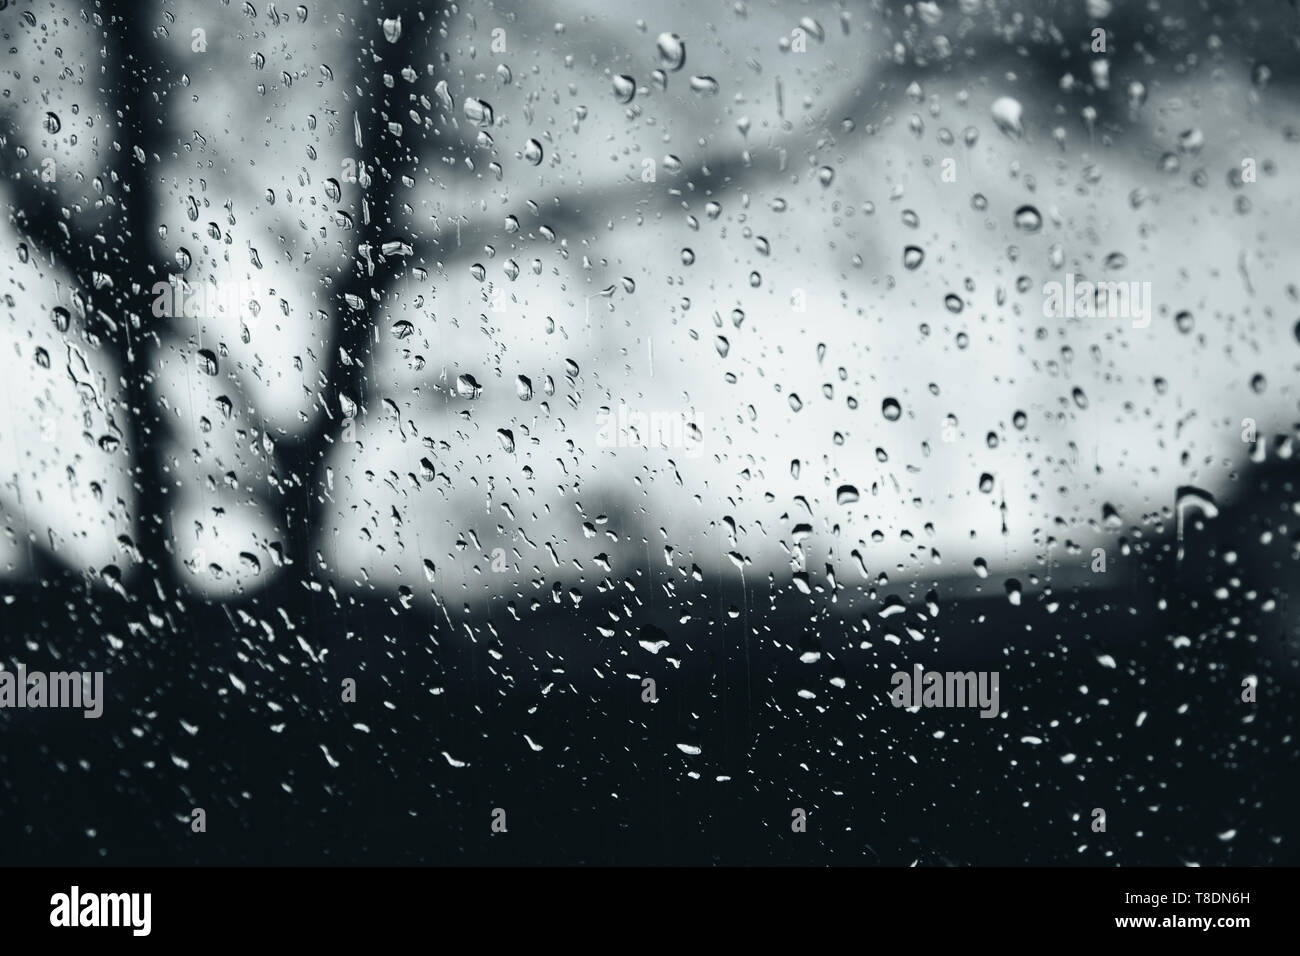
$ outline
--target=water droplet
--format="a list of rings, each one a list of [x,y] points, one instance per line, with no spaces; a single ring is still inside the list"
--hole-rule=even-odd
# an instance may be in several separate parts
[[[662,67],[669,71],[676,71],[681,69],[685,62],[686,54],[685,44],[677,34],[668,32],[658,34],[656,45],[659,61]]]
[[[467,119],[483,127],[492,127],[494,120],[494,114],[491,105],[485,101],[474,97],[466,97],[463,106],[463,112]]]
[[[824,28],[813,18],[805,16],[800,18],[800,26],[804,29],[806,33],[814,38],[819,42],[823,42],[825,38]]]
[[[1011,97],[1004,96],[995,100],[991,107],[991,114],[999,130],[1007,135],[1019,138],[1023,133],[1022,119],[1023,107],[1019,101]]]
[[[909,270],[915,270],[924,262],[924,253],[923,249],[917,246],[908,246],[904,248],[903,260],[904,266]]]
[[[882,403],[882,415],[888,421],[897,421],[901,416],[901,407],[898,401],[891,397],[885,399]]]
[[[1042,225],[1042,218],[1038,209],[1032,205],[1025,205],[1018,208],[1015,212],[1015,227],[1023,232],[1032,233],[1038,232]]]
[[[690,87],[696,94],[709,96],[718,94],[720,87],[718,83],[713,77],[704,75],[692,76],[690,80]]]
[[[1178,144],[1181,151],[1192,154],[1198,154],[1204,145],[1205,139],[1203,132],[1198,128],[1192,128],[1182,132],[1179,136],[1179,140]]]
[[[1013,606],[1020,606],[1022,599],[1022,585],[1016,578],[1010,578],[1005,581],[1004,587],[1009,601]]]
[[[1175,317],[1176,326],[1179,332],[1185,334],[1191,332],[1194,327],[1194,320],[1193,315],[1188,311],[1184,310],[1177,313]]]
[[[635,81],[631,76],[625,75],[619,75],[614,77],[612,84],[612,88],[615,96],[618,101],[625,104],[631,102],[635,96],[636,90],[636,85]]]
[[[462,374],[458,376],[456,383],[456,389],[457,395],[464,398],[475,399],[481,394],[481,387],[474,377],[468,374]]]
[[[401,36],[402,32],[401,17],[384,19],[382,25],[385,38],[389,43],[397,43]]]
[[[845,505],[857,502],[861,498],[857,488],[849,483],[838,487],[836,494],[836,501],[838,505]]]
[[[537,166],[542,162],[543,156],[543,149],[540,143],[535,139],[528,139],[523,150],[523,158],[532,165]]]
[[[51,112],[47,112],[42,123],[46,131],[51,134],[56,134],[60,132],[61,128],[61,121],[57,114]]]

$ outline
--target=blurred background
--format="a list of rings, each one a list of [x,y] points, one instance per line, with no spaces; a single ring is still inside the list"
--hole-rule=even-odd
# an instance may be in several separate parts
[[[1293,460],[1300,302],[1296,284],[1297,12],[1289,3],[657,3],[259,4],[215,0],[139,5],[0,2],[0,363],[0,661],[45,670],[104,670],[105,714],[1,710],[0,818],[6,863],[724,863],[1193,865],[1295,863],[1299,633],[1289,608],[1300,552],[1300,503]],[[892,708],[889,674],[912,667],[999,671],[1002,714]],[[1068,278],[1149,288],[1150,315],[1055,315],[1043,290]]]

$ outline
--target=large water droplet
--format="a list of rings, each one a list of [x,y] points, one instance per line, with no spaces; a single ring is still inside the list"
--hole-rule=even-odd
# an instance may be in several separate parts
[[[691,77],[690,84],[692,91],[700,95],[716,95],[719,91],[720,87],[717,81],[713,77],[701,75]]]
[[[1015,227],[1023,232],[1034,233],[1038,232],[1042,225],[1042,218],[1038,209],[1032,205],[1025,205],[1018,208],[1015,212]]]
[[[686,54],[685,44],[676,33],[665,32],[658,35],[656,46],[660,64],[665,70],[676,71],[681,69],[685,62]]]
[[[995,100],[991,107],[991,115],[1000,131],[1007,135],[1019,138],[1023,133],[1022,119],[1023,107],[1019,101],[1011,97],[1004,96]]]
[[[494,120],[494,114],[491,105],[485,101],[474,97],[466,97],[463,106],[463,112],[467,119],[483,127],[492,127]]]
[[[621,103],[630,103],[635,96],[636,90],[636,85],[635,81],[631,76],[625,75],[619,75],[614,77],[612,84],[612,89],[617,100]]]

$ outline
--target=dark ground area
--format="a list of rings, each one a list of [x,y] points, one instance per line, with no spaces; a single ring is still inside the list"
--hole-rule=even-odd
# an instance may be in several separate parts
[[[487,610],[453,633],[440,613],[377,598],[355,604],[289,584],[237,605],[159,601],[143,578],[132,582],[130,603],[50,571],[48,587],[17,588],[3,609],[3,658],[36,669],[104,669],[108,702],[99,721],[66,710],[0,712],[0,823],[5,864],[544,864],[951,864],[1200,865],[1296,863],[1300,760],[1296,737],[1298,634],[1291,597],[1297,583],[1293,466],[1253,470],[1252,492],[1188,535],[1181,564],[1169,536],[1135,541],[1129,556],[1112,555],[1106,585],[1044,593],[1030,586],[1016,607],[991,576],[986,599],[944,601],[928,627],[910,610],[862,629],[860,610],[826,618],[826,601],[784,590],[771,610],[765,587],[750,586],[747,614],[727,615],[741,594],[700,591],[691,605],[717,613],[679,625],[676,611],[636,609],[615,630],[672,642],[655,656],[627,636],[601,638],[595,629],[624,601],[594,594],[578,608],[552,606],[518,621]],[[888,663],[1001,670],[1001,718],[982,721],[975,711],[897,711],[888,704]],[[1244,676],[1258,675],[1257,704],[1241,701]],[[191,808],[206,809],[207,833],[190,832]],[[642,676],[656,680],[658,704],[642,702]],[[339,701],[345,677],[357,679],[357,703]],[[795,807],[808,811],[808,832],[790,831]],[[1107,832],[1090,832],[1094,806],[1107,812]],[[491,833],[492,810],[506,810],[507,833]],[[922,629],[928,639],[914,642],[901,623]],[[257,617],[275,624],[271,642]]]

